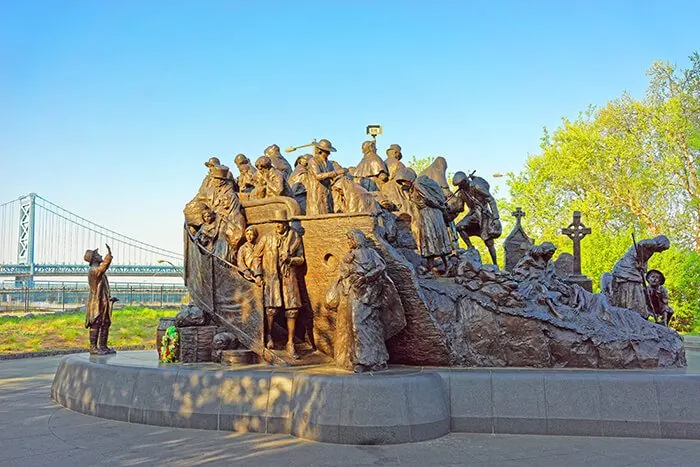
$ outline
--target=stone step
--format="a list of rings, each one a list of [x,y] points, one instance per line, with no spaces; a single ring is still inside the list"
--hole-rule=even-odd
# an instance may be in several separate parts
[[[226,350],[222,351],[221,358],[221,364],[234,366],[237,365],[245,365],[258,363],[258,357],[256,353],[250,350],[244,349],[240,349],[238,350]]]

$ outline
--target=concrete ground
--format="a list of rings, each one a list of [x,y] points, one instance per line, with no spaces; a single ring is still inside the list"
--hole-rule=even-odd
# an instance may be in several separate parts
[[[124,466],[143,465],[189,466],[194,465],[253,465],[257,466],[312,465],[380,465],[559,466],[700,466],[700,441],[620,438],[572,437],[470,434],[454,433],[436,440],[411,444],[376,446],[358,446],[327,444],[307,441],[284,435],[266,435],[178,429],[131,424],[100,419],[69,411],[53,403],[49,398],[50,387],[60,357],[0,361],[0,466],[68,466],[72,467],[104,465]]]

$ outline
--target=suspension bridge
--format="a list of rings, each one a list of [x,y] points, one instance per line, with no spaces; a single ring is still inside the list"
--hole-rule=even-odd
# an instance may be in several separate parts
[[[86,276],[89,265],[82,260],[86,249],[107,244],[111,247],[114,259],[109,271],[111,276],[160,276],[181,277],[183,273],[183,254],[148,244],[94,223],[55,204],[34,193],[30,193],[13,200],[0,204],[0,276],[14,276],[17,284],[31,287],[35,277]]]

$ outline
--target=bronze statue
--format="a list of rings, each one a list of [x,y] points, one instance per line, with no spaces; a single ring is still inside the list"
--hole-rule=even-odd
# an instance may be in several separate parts
[[[379,191],[381,187],[388,179],[388,170],[385,164],[376,152],[376,146],[374,142],[370,140],[362,143],[362,148],[363,158],[353,172],[353,177],[359,180],[359,184],[369,192]]]
[[[200,191],[202,191],[213,186],[218,183],[214,181],[213,172],[214,168],[222,166],[218,157],[211,157],[204,164],[209,170],[208,174],[205,177],[200,187]],[[234,190],[238,191],[238,186],[237,182],[234,178],[230,171],[228,171],[226,176],[229,181],[233,184]]]
[[[529,250],[518,262],[511,272],[514,279],[521,283],[520,288],[522,296],[535,300],[539,303],[548,306],[549,313],[558,318],[562,318],[556,308],[558,303],[569,304],[570,288],[557,279],[552,258],[556,250],[556,246],[550,242],[544,242],[540,245],[534,245]],[[560,296],[562,300],[557,300]]]
[[[257,228],[254,226],[249,226],[245,232],[246,243],[243,244],[239,249],[237,256],[237,266],[240,273],[249,281],[253,281],[260,280],[260,278],[255,276],[255,267],[256,269],[254,251],[255,245],[258,235]]]
[[[386,152],[391,155],[387,159],[386,165],[388,169],[388,180],[381,188],[381,197],[378,197],[380,202],[385,209],[392,211],[410,212],[410,204],[401,185],[396,180],[396,175],[400,170],[405,168],[404,164],[400,162],[401,154],[399,145],[393,145]]]
[[[441,187],[429,177],[423,175],[416,177],[414,172],[408,168],[403,168],[396,174],[396,181],[403,186],[408,193],[407,197],[412,206],[410,213],[412,217],[411,227],[421,256],[426,258],[426,271],[434,271],[434,257],[442,257],[446,273],[448,268],[447,256],[451,254],[452,248],[444,217],[444,212],[446,208],[446,198]]]
[[[97,249],[85,251],[84,260],[89,263],[88,280],[90,291],[86,309],[85,327],[89,329],[90,354],[103,355],[117,353],[107,346],[108,337],[111,320],[113,303],[119,299],[111,298],[109,282],[106,273],[113,259],[109,245],[105,245],[107,249],[107,254],[103,260]]]
[[[215,255],[222,258],[226,258],[228,250],[228,244],[224,235],[220,235],[222,222],[223,218],[218,217],[214,211],[209,208],[206,204],[199,202],[194,207],[201,212],[201,219],[202,223],[194,233],[195,240],[206,249]]]
[[[371,213],[378,214],[379,208],[375,199],[374,195],[361,186],[345,176],[338,176],[333,180],[332,185],[334,208],[334,212],[339,213]]]
[[[647,303],[644,284],[648,261],[654,253],[662,252],[670,248],[670,241],[666,236],[660,235],[651,239],[642,240],[631,247],[614,266],[612,271],[611,296],[613,305],[634,310],[645,318],[653,314],[653,310]]]
[[[294,170],[288,179],[288,183],[294,198],[300,205],[302,214],[306,214],[306,205],[308,177],[308,166],[309,160],[313,157],[309,154],[305,154],[298,157],[295,163]]]
[[[255,187],[251,195],[251,199],[262,199],[280,196],[291,196],[291,191],[284,175],[277,169],[273,166],[270,158],[266,156],[262,156],[257,160],[255,165],[258,171],[254,181]]]
[[[331,152],[337,151],[326,138],[314,143],[314,157],[308,163],[308,175],[307,196],[307,215],[315,215],[333,213],[333,201],[330,186],[332,180],[337,176],[347,173],[346,169],[342,169],[335,170],[328,158]]]
[[[669,305],[669,297],[667,289],[664,287],[665,277],[661,271],[654,269],[647,271],[646,278],[648,283],[647,288],[647,294],[653,311],[653,315],[657,317],[657,321],[667,326],[673,317],[674,311]]]
[[[280,152],[280,146],[274,144],[267,147],[264,152],[264,156],[266,156],[270,158],[272,166],[273,167],[281,172],[285,180],[292,174],[292,169],[289,163]]]
[[[339,276],[329,295],[336,295],[339,302],[340,295],[347,296],[350,313],[352,337],[349,341],[349,361],[340,363],[344,365],[349,363],[356,373],[368,371],[379,371],[387,369],[388,353],[385,341],[400,331],[406,325],[405,317],[399,301],[390,298],[399,296],[393,282],[386,274],[386,264],[379,254],[370,246],[369,241],[362,231],[353,228],[347,233],[349,249],[340,266]],[[331,309],[337,309],[339,303],[329,303]],[[342,349],[337,350],[342,354]]]
[[[270,349],[274,348],[271,332],[275,315],[280,311],[284,311],[287,322],[287,329],[288,335],[286,347],[288,355],[292,358],[298,358],[294,345],[294,337],[296,322],[302,303],[298,281],[300,273],[299,268],[305,263],[302,240],[299,234],[290,228],[286,211],[277,211],[273,220],[276,224],[275,230],[262,237],[255,246],[253,255],[256,261],[255,276],[261,278],[262,282],[256,281],[263,289],[263,297],[267,321],[266,346]]]
[[[454,221],[462,209],[460,205],[458,209],[453,208],[455,201],[451,201],[453,197],[447,179],[447,162],[444,157],[439,156],[434,159],[432,163],[422,171],[420,175],[425,175],[432,179],[442,188],[448,202],[445,212],[445,221],[451,241],[452,251],[456,255],[459,248],[459,238]]]
[[[406,166],[401,162],[402,156],[403,158],[401,145],[396,144],[392,144],[386,151],[387,157],[385,163],[390,175],[392,170],[395,172]]]
[[[484,242],[489,252],[493,264],[497,265],[497,258],[494,240],[502,235],[502,227],[496,202],[489,190],[489,185],[482,177],[468,176],[463,172],[456,172],[453,178],[453,184],[459,189],[449,201],[450,211],[463,211],[465,203],[469,210],[468,214],[457,223],[456,228],[467,247],[472,247],[470,236],[479,236]]]
[[[431,164],[426,167],[419,175],[423,175],[427,176],[436,182],[443,190],[448,197],[452,194],[447,180],[447,162],[445,158],[440,155],[433,160]]]
[[[234,162],[239,170],[239,176],[237,180],[237,184],[241,193],[250,193],[255,187],[255,178],[257,171],[250,162],[248,158],[243,154],[239,154],[235,156]]]
[[[551,260],[556,250],[556,246],[550,242],[543,242],[542,244],[531,246],[527,253],[520,259],[511,272],[514,278],[519,281],[532,279],[535,280],[542,280],[547,281],[553,277],[555,273],[554,265]]]
[[[451,201],[463,212],[465,203],[483,226],[493,212],[487,200],[482,207],[461,192],[446,198],[443,180],[438,183],[426,175],[418,176],[398,160],[387,168],[399,192],[398,210],[383,192],[369,192],[347,176],[348,171],[328,160],[333,146],[327,141],[314,142],[315,158],[299,157],[291,182],[307,193],[309,206],[321,200],[323,215],[302,215],[292,198],[274,197],[255,201],[234,192],[228,169],[213,160],[208,164],[208,180],[186,208],[184,271],[192,307],[201,310],[203,328],[202,351],[207,354],[217,326],[231,333],[240,345],[272,365],[323,365],[333,359],[345,368],[361,371],[383,368],[387,361],[409,365],[571,367],[616,368],[680,367],[685,364],[682,340],[675,332],[642,319],[637,313],[612,306],[606,297],[586,291],[553,271],[554,245],[546,243],[530,249],[514,264],[514,271],[501,271],[492,264],[483,265],[475,248],[460,252],[456,263],[453,257],[446,225]],[[651,302],[667,305],[667,294],[657,287],[664,279],[652,271],[647,291]],[[426,265],[438,275],[444,270],[436,256],[450,260],[449,271],[459,274],[453,281],[426,274]],[[335,313],[328,295],[334,291],[339,300]],[[245,243],[231,239],[236,229]],[[442,178],[445,164],[434,164]],[[399,157],[399,147],[388,152]],[[645,250],[646,240],[635,251]],[[246,219],[255,227],[247,230]],[[663,308],[651,305],[657,314]],[[458,190],[467,191],[462,182]]]
[[[207,177],[211,177],[211,182],[203,185],[193,200],[186,205],[184,212],[187,225],[196,233],[204,224],[201,205],[204,205],[215,214],[216,223],[218,227],[217,236],[226,240],[225,244],[217,246],[219,253],[223,255],[223,249],[226,248],[226,254],[220,258],[230,261],[235,261],[235,254],[242,239],[246,224],[239,198],[234,190],[228,167],[222,165],[211,167]]]

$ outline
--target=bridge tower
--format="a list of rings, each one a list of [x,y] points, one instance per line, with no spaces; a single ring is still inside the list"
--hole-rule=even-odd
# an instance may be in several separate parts
[[[31,193],[20,198],[20,210],[18,254],[17,259],[19,264],[29,266],[29,276],[16,276],[16,285],[19,287],[34,287],[34,269],[35,223],[36,193]]]

